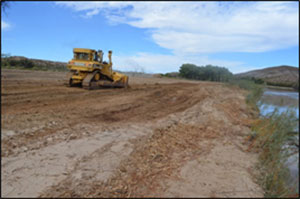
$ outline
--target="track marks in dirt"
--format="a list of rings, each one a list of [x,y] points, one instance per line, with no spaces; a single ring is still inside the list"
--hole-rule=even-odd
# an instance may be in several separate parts
[[[207,96],[199,95],[199,86],[195,84],[171,84],[169,85],[164,85],[150,89],[144,90],[145,94],[135,98],[130,102],[128,103],[117,105],[113,107],[108,107],[103,110],[102,113],[93,114],[88,118],[94,121],[117,122],[141,122],[158,119],[166,116],[172,113],[183,111],[197,103]]]
[[[47,146],[66,139],[71,136],[79,138],[83,135],[79,130],[71,129],[78,124],[82,123],[98,125],[100,123],[104,124],[111,123],[118,125],[121,123],[138,122],[146,122],[160,118],[172,113],[182,111],[198,102],[203,96],[199,97],[198,91],[199,87],[197,84],[175,83],[176,84],[158,85],[149,85],[145,87],[141,85],[137,85],[130,89],[108,89],[89,91],[83,90],[79,88],[67,88],[62,85],[58,86],[48,86],[52,89],[46,89],[40,87],[36,87],[34,92],[28,92],[23,96],[21,101],[8,97],[3,100],[11,104],[16,103],[14,106],[7,103],[2,104],[4,118],[1,121],[6,129],[13,129],[17,135],[2,139],[2,156],[4,157],[17,154],[24,151],[36,149]],[[8,91],[15,93],[19,92],[24,93],[23,89],[12,91]],[[49,121],[55,123],[55,125],[48,126]],[[43,127],[37,129],[37,123]],[[24,129],[30,129],[25,132]],[[17,126],[13,125],[18,122]]]

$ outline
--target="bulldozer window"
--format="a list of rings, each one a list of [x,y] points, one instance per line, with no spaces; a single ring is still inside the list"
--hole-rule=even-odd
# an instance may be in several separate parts
[[[89,60],[89,56],[88,53],[75,53],[74,56],[75,59],[78,60]]]
[[[94,54],[94,61],[98,61],[98,56],[96,52]]]

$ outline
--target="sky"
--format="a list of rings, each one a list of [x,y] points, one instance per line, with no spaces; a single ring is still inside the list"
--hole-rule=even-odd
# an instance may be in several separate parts
[[[89,48],[104,51],[104,60],[108,60],[107,55],[108,50],[112,50],[113,68],[117,70],[156,73],[177,72],[182,64],[187,63],[203,66],[208,64],[226,67],[234,74],[251,70],[281,65],[288,65],[299,67],[299,2],[275,1],[225,2],[190,2],[186,1],[182,2],[107,2],[103,1],[81,2],[62,1],[58,2],[34,2],[27,1],[9,2],[9,7],[1,15],[1,53],[38,59],[67,62],[72,58],[73,48]]]

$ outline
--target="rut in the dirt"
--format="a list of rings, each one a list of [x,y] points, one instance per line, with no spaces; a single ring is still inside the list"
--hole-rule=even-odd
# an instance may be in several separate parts
[[[152,85],[123,90],[111,90],[84,91],[74,88],[74,91],[64,92],[68,89],[62,86],[58,86],[47,90],[41,88],[37,97],[33,95],[36,91],[29,92],[22,97],[22,103],[18,99],[14,99],[14,95],[7,95],[3,100],[3,108],[2,112],[4,116],[2,122],[4,129],[12,129],[16,132],[15,136],[8,137],[2,140],[3,151],[1,152],[3,157],[11,155],[15,155],[23,151],[20,147],[25,147],[31,150],[47,146],[63,140],[69,137],[73,134],[79,139],[85,133],[71,128],[77,124],[82,123],[94,125],[112,123],[144,122],[158,119],[172,113],[182,111],[198,102],[205,96],[197,97],[193,96],[197,87],[193,84],[170,84],[168,85]],[[16,100],[16,106],[9,106]],[[47,141],[48,137],[51,141]],[[18,122],[18,125],[13,125]]]

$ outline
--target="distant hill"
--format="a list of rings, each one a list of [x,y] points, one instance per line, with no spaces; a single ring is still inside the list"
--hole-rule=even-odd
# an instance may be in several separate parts
[[[235,74],[236,77],[245,78],[259,79],[265,81],[267,84],[272,85],[279,86],[294,87],[298,85],[299,85],[299,68],[291,66],[284,65],[280,66],[270,67],[258,70],[255,70],[243,73]]]
[[[52,61],[46,60],[34,59],[28,58],[21,56],[12,56],[8,57],[2,57],[1,60],[1,67],[10,68],[24,68],[28,69],[45,70],[54,70],[63,71],[67,70],[67,63],[63,62]]]

